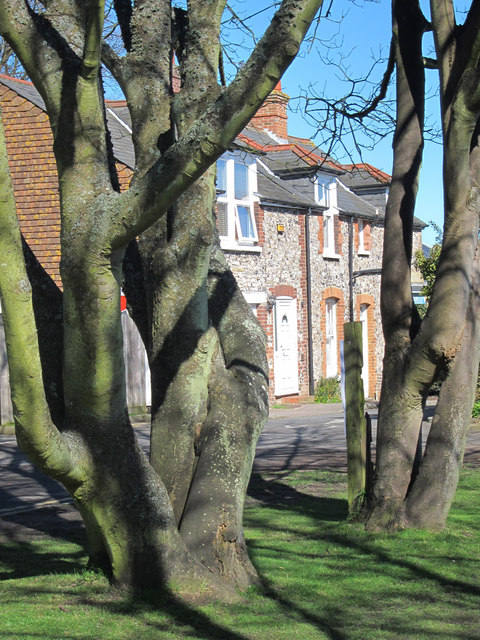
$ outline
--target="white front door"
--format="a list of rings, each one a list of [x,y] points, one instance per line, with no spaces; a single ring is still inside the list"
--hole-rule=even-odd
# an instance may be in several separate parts
[[[362,341],[363,363],[361,376],[363,381],[364,393],[364,397],[367,398],[369,390],[368,388],[369,376],[369,348],[368,325],[368,317],[367,319],[368,308],[368,304],[360,304],[360,320],[362,323]]]
[[[288,298],[277,298],[275,304],[275,318],[274,337],[275,341],[274,358],[275,396],[297,393],[299,389],[298,382],[298,350],[297,327],[297,314],[296,299]]]

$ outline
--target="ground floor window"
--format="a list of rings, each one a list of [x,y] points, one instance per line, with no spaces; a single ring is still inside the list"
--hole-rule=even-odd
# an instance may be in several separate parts
[[[335,298],[328,298],[326,301],[326,353],[326,377],[333,377],[337,376],[338,372],[337,343],[337,304],[338,300]]]

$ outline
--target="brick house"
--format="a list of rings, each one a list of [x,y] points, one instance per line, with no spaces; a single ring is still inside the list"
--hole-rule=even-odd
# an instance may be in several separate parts
[[[249,125],[217,163],[217,223],[222,247],[243,293],[267,334],[271,399],[312,395],[315,383],[322,377],[338,376],[340,369],[339,344],[343,337],[343,323],[351,319],[363,321],[365,362],[363,375],[366,396],[373,398],[379,395],[383,349],[380,316],[378,271],[381,265],[384,211],[391,177],[367,164],[342,166],[316,148],[311,141],[289,135],[287,125],[287,98],[279,84]],[[10,166],[21,228],[27,241],[49,274],[60,285],[60,224],[57,179],[50,128],[42,99],[30,83],[0,76],[0,97]],[[128,109],[124,101],[106,101],[106,110],[121,187],[127,189],[135,164]],[[415,221],[414,246],[420,248],[423,223]],[[127,367],[141,347],[126,346]],[[140,386],[147,387],[143,365],[129,368],[142,378]],[[148,404],[145,388],[130,405]]]

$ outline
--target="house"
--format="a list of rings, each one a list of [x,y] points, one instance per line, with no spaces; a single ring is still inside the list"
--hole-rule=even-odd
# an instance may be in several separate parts
[[[245,296],[252,306],[267,334],[271,399],[311,395],[319,378],[337,376],[340,372],[340,346],[344,321],[357,320],[363,321],[364,387],[366,397],[377,398],[380,392],[383,351],[379,298],[384,216],[390,181],[389,175],[367,164],[341,165],[321,152],[311,141],[288,135],[287,98],[279,84],[237,140],[237,147],[219,160],[217,177],[217,217],[222,248]],[[414,247],[421,247],[421,231],[426,225],[415,218]]]
[[[312,395],[316,382],[322,377],[338,376],[340,369],[340,342],[343,337],[343,322],[354,319],[363,321],[364,363],[363,372],[365,395],[373,399],[379,395],[383,352],[379,297],[379,270],[381,266],[384,212],[391,177],[368,164],[343,166],[323,153],[309,140],[288,135],[287,97],[279,84],[251,122],[217,163],[217,222],[221,245],[243,293],[267,334],[271,398],[295,398]],[[42,99],[29,82],[0,76],[0,96],[10,166],[21,228],[32,249],[53,279],[60,285],[59,204],[57,180],[50,128]],[[121,187],[127,189],[135,164],[128,110],[124,101],[106,101],[106,110]],[[130,406],[148,405],[146,374],[142,344],[132,331],[127,312],[123,310],[126,339],[126,359],[130,377],[141,384],[129,399]],[[415,220],[415,246],[421,247],[422,222]]]

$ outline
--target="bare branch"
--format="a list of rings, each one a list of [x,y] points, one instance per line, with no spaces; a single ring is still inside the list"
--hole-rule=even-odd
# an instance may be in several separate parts
[[[101,62],[101,47],[105,10],[105,5],[104,0],[89,0],[88,7],[86,33],[81,72],[82,77],[87,80],[96,80]]]
[[[47,472],[54,477],[65,476],[73,470],[74,462],[68,445],[52,422],[44,389],[37,334],[32,299],[32,294],[26,271],[13,191],[9,169],[3,126],[0,113],[0,250],[2,254],[2,264],[0,270],[0,289],[5,330],[17,438],[20,444],[42,470]]]
[[[224,92],[167,152],[143,175],[133,180],[130,190],[111,200],[112,211],[110,218],[117,227],[111,231],[115,239],[114,246],[123,246],[158,219],[185,188],[194,182],[225,150],[234,138],[248,122],[272,90],[296,54],[308,28],[324,0],[284,0],[266,32],[247,62]],[[118,207],[122,208],[122,214],[118,216]]]

